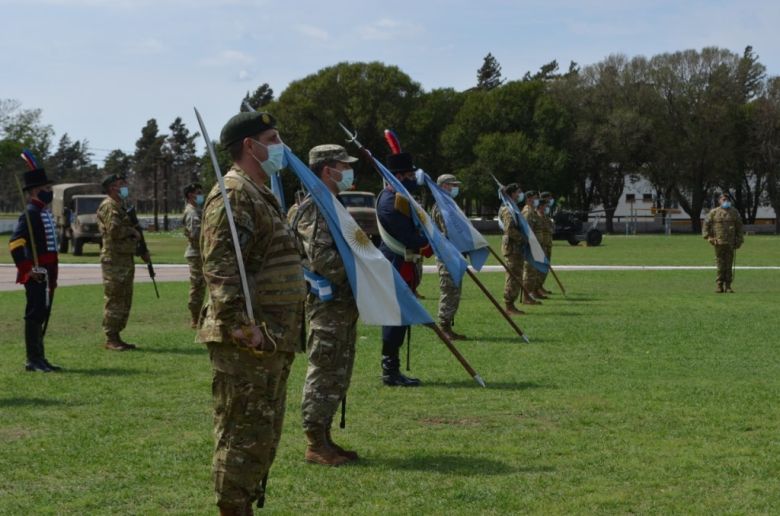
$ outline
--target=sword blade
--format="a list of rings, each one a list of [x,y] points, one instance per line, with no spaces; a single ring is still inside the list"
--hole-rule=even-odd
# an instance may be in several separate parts
[[[238,238],[232,210],[227,194],[223,177],[220,170],[215,149],[211,140],[208,135],[205,125],[197,108],[194,108],[195,113],[209,152],[216,177],[220,190],[224,205],[235,252],[247,314],[249,321],[252,326],[256,325],[246,273],[244,265],[243,257]]]

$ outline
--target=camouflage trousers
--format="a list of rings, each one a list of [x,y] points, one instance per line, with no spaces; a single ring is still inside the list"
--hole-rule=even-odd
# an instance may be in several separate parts
[[[355,357],[356,329],[358,312],[354,299],[335,299],[325,302],[321,301],[313,295],[309,293],[306,304],[307,318],[309,326],[307,343],[308,367],[302,395],[302,419],[304,431],[312,431],[329,428],[341,400],[345,397],[350,384]]]
[[[197,321],[202,307],[205,295],[205,282],[203,274],[201,257],[188,257],[187,260],[189,266],[190,286],[188,307],[193,321]]]
[[[504,300],[507,304],[514,303],[518,297],[522,289],[522,285],[520,281],[522,277],[523,271],[524,259],[522,254],[511,254],[509,255],[504,255],[504,260],[506,264],[508,271],[505,275]]]
[[[105,333],[108,337],[114,337],[126,327],[132,303],[134,274],[135,270],[133,255],[117,255],[101,258],[101,265],[104,290],[104,310],[102,326]]]
[[[268,473],[275,457],[281,434],[286,405],[286,391],[287,381],[294,358],[294,353],[278,352],[269,357],[259,358],[228,343],[207,343],[213,372],[212,391],[214,410],[214,429],[215,445],[212,468],[217,506],[231,505],[242,507],[248,502],[258,499],[262,494],[261,482]]]
[[[527,291],[532,293],[540,287],[542,283],[542,275],[530,262],[526,261],[523,265],[523,285]]]
[[[732,281],[732,267],[734,259],[735,248],[731,245],[715,245],[715,252],[717,271],[717,278],[716,280],[718,284],[730,285]]]
[[[461,288],[455,284],[450,274],[442,262],[437,259],[436,263],[439,276],[439,282],[440,292],[438,308],[438,317],[440,325],[451,325],[459,306],[461,295]]]

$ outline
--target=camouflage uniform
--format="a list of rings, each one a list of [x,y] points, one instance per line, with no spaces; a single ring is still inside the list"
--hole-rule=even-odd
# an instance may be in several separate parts
[[[241,506],[263,495],[260,484],[273,462],[281,433],[286,401],[286,383],[296,351],[302,351],[303,309],[305,290],[299,251],[294,237],[282,215],[277,200],[268,188],[259,186],[243,171],[234,165],[223,179],[232,208],[257,323],[267,325],[268,332],[276,342],[276,352],[271,354],[254,351],[238,345],[229,333],[249,323],[232,239],[218,185],[213,188],[205,202],[200,244],[204,276],[210,294],[201,312],[197,341],[208,345],[213,371],[213,383],[215,448],[213,462],[215,489],[218,506]]]
[[[542,275],[531,263],[526,261],[523,267],[523,285],[527,291],[533,293],[541,286]],[[545,223],[544,219],[535,210],[527,204],[522,210],[522,214],[525,218],[531,230],[541,242],[541,236],[544,229]]]
[[[709,240],[715,249],[717,272],[716,280],[719,292],[723,289],[730,290],[732,279],[732,268],[735,250],[742,246],[744,238],[742,221],[738,211],[732,207],[727,209],[720,206],[711,210],[706,216],[702,231],[703,237]]]
[[[341,257],[324,218],[320,213],[311,197],[307,197],[299,206],[292,228],[301,241],[306,255],[305,264],[310,271],[331,281],[334,298],[325,302],[311,291],[306,297],[306,318],[309,326],[307,342],[308,366],[302,397],[302,417],[304,431],[311,432],[329,429],[340,402],[346,395],[351,379],[355,355],[356,329],[358,311]]]
[[[185,236],[189,242],[184,255],[188,263],[190,278],[189,300],[188,305],[191,315],[192,322],[197,322],[202,307],[205,294],[205,281],[203,277],[202,262],[199,245],[202,210],[189,203],[186,203],[182,221]]]
[[[518,278],[522,278],[524,260],[523,253],[523,246],[525,243],[525,238],[514,218],[512,211],[505,206],[501,206],[498,215],[502,223],[504,230],[504,234],[502,238],[502,252],[508,271],[505,276],[504,300],[507,305],[513,304],[522,290],[522,286]]]
[[[551,255],[553,243],[554,221],[552,218],[546,215],[541,214],[539,215],[542,220],[542,229],[540,239],[540,244],[549,261],[551,262]],[[537,288],[542,288],[550,271],[539,274],[539,280]]]
[[[131,307],[135,266],[133,258],[137,248],[137,236],[124,207],[119,201],[107,197],[100,205],[97,211],[98,226],[102,237],[102,245],[100,257],[104,290],[104,314],[102,326],[109,341],[118,341],[120,332],[126,327]]]
[[[461,295],[461,288],[453,281],[451,276],[442,262],[437,257],[436,262],[439,279],[440,295],[438,309],[438,318],[441,326],[448,327],[452,325],[454,318],[459,306]],[[440,210],[438,204],[434,204],[431,211],[431,218],[442,233],[446,238],[447,232],[445,222]]]

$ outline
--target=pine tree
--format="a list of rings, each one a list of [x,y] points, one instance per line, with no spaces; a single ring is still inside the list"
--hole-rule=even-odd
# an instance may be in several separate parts
[[[495,57],[489,52],[484,59],[483,64],[477,73],[477,89],[489,90],[493,89],[501,85],[503,81],[501,77],[501,67]]]
[[[262,83],[251,95],[248,91],[240,105],[240,111],[249,111],[244,103],[248,103],[254,110],[258,110],[272,101],[274,97],[273,92],[268,83]]]

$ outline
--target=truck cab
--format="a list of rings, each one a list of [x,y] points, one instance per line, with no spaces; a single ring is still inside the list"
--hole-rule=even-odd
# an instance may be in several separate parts
[[[73,247],[73,255],[78,256],[82,255],[84,243],[94,243],[102,247],[102,241],[97,222],[97,208],[107,196],[103,194],[101,186],[96,183],[67,183],[52,186],[54,197],[52,205],[52,211],[57,229],[57,234],[59,245],[59,252],[66,254],[72,241]]]

